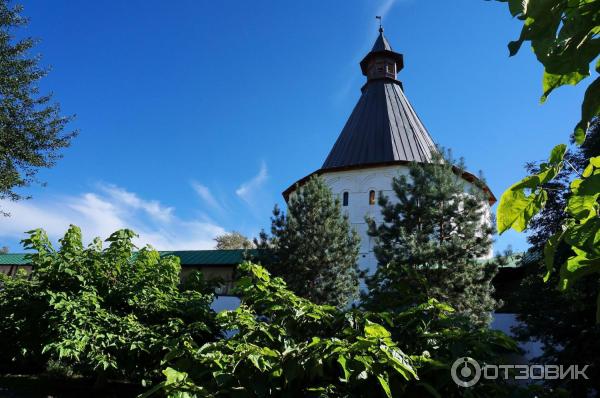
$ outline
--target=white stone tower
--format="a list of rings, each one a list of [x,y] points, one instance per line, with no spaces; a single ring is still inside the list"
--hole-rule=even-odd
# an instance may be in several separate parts
[[[294,191],[296,184],[301,184],[314,174],[321,175],[334,193],[340,198],[343,208],[361,239],[359,266],[373,271],[377,264],[373,252],[373,239],[367,235],[366,216],[374,218],[377,222],[381,222],[380,208],[377,204],[377,197],[381,193],[393,199],[392,179],[396,176],[403,174],[407,175],[410,162],[431,162],[432,153],[437,152],[436,145],[409,102],[403,91],[402,84],[396,77],[403,67],[403,55],[393,51],[380,26],[379,35],[372,49],[360,63],[361,70],[367,81],[361,90],[362,94],[322,167],[322,168],[294,183],[283,194],[286,199]],[[491,191],[473,175],[465,172],[462,176],[466,181],[468,189],[477,186],[488,194],[490,207],[496,200]]]

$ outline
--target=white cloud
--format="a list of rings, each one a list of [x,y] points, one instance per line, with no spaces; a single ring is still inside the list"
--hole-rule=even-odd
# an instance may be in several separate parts
[[[141,209],[153,217],[166,222],[171,220],[174,208],[161,206],[159,202],[154,200],[149,201],[141,199],[135,194],[127,191],[114,185],[109,185],[101,184],[100,188],[111,197],[117,201],[122,203],[134,209]]]
[[[252,205],[257,194],[260,189],[268,179],[268,175],[266,163],[263,161],[261,164],[259,172],[251,179],[241,184],[236,191],[236,195],[248,203]]]
[[[360,61],[370,50],[374,42],[377,33],[376,29],[378,21],[372,18],[364,35],[364,41],[360,47],[358,47],[350,62],[344,66],[341,72],[340,87],[332,96],[334,102],[338,104],[347,99],[350,94],[352,89],[357,87],[359,81],[362,81],[363,77],[358,72],[357,65]],[[381,15],[383,24],[385,27],[386,17],[394,6],[400,1],[406,2],[408,0],[384,0],[370,3],[377,7],[372,9],[373,13],[367,13],[373,17]],[[397,22],[391,21],[391,25],[397,24]],[[358,95],[358,91],[353,94]],[[359,84],[362,85],[364,81]]]
[[[223,207],[221,205],[214,196],[208,187],[195,181],[191,182],[192,187],[200,198],[209,206],[219,211],[223,211]]]
[[[385,0],[379,7],[377,10],[377,14],[375,15],[381,16],[383,19],[386,16],[397,1],[398,0]]]
[[[89,242],[96,236],[106,239],[113,231],[122,228],[131,228],[140,235],[135,241],[138,246],[149,244],[160,250],[193,249],[208,249],[214,246],[213,238],[226,231],[220,226],[205,220],[183,220],[174,215],[174,208],[161,205],[159,201],[142,199],[136,194],[114,185],[100,185],[97,192],[87,192],[80,195],[59,197],[44,201],[34,199],[18,202],[0,201],[0,207],[11,213],[10,217],[4,218],[0,224],[0,237],[22,239],[25,231],[37,228],[44,228],[54,242],[62,236],[70,224],[78,225],[82,230],[85,242]]]

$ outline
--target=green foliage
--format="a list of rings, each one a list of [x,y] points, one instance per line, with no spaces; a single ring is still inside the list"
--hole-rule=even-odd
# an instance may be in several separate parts
[[[395,196],[394,200],[384,196],[379,198],[383,220],[379,225],[373,219],[369,220],[369,234],[375,238],[374,251],[378,261],[377,272],[367,279],[370,294],[365,299],[367,307],[376,310],[400,310],[432,298],[448,303],[477,324],[486,324],[496,304],[491,295],[493,288],[490,283],[497,270],[492,264],[484,264],[479,259],[486,256],[491,250],[492,221],[488,219],[486,198],[481,190],[477,188],[467,191],[462,175],[464,169],[462,164],[454,165],[452,159],[444,159],[440,155],[428,164],[411,164],[408,176],[395,177],[392,186]]]
[[[570,193],[566,207],[567,216],[563,223],[562,228],[549,238],[544,248],[544,255],[547,272],[544,278],[547,281],[557,265],[555,261],[556,248],[563,242],[569,246],[573,252],[562,264],[558,264],[560,277],[558,285],[561,290],[566,290],[582,277],[600,273],[600,205],[598,201],[600,194],[600,157],[592,157],[582,174],[570,183]],[[518,231],[522,231],[533,216],[537,214],[544,205],[545,200],[541,201],[541,205],[533,210],[525,204],[530,202],[530,198],[547,197],[546,189],[544,185],[557,175],[564,166],[565,145],[559,145],[553,149],[548,163],[542,165],[540,172],[524,179],[510,188],[502,196],[498,210],[498,219],[504,221],[501,226],[500,234],[511,227]],[[600,304],[598,308],[597,321],[600,322]],[[527,195],[526,190],[532,192]]]
[[[544,67],[542,102],[554,89],[567,84],[574,85],[590,75],[590,64],[597,60],[594,67],[596,72],[600,73],[600,37],[600,0],[498,0],[508,3],[511,14],[523,21],[523,26],[519,39],[509,44],[510,56],[515,55],[525,41],[529,41],[538,60]],[[600,77],[596,77],[586,90],[582,105],[581,118],[574,131],[575,140],[580,144],[584,141],[586,133],[593,118],[600,115]]]
[[[529,168],[530,173],[535,176],[550,168],[555,176],[544,181],[537,180],[532,188],[523,189],[512,187],[503,195],[498,212],[499,231],[512,227],[517,230],[528,230],[532,250],[545,253],[545,265],[532,264],[518,291],[518,309],[521,325],[515,330],[522,341],[538,340],[544,343],[544,353],[538,360],[562,364],[591,363],[591,381],[557,381],[553,382],[568,387],[574,396],[588,396],[590,384],[598,391],[597,380],[598,339],[600,335],[600,324],[592,325],[597,306],[598,278],[590,276],[581,279],[583,269],[589,271],[594,268],[580,260],[589,256],[587,252],[574,252],[562,233],[586,222],[592,213],[595,193],[600,192],[598,184],[584,195],[572,195],[570,184],[573,174],[579,174],[588,163],[580,163],[578,158],[588,159],[599,155],[600,123],[598,117],[600,110],[600,81],[597,76],[585,92],[580,119],[573,134],[576,142],[581,145],[582,158],[574,151],[567,151],[563,160],[551,159],[551,163]],[[590,74],[590,63],[597,59],[600,49],[598,34],[600,30],[600,2],[596,0],[562,0],[526,1],[508,0],[510,13],[524,21],[520,39],[508,45],[513,56],[524,41],[530,41],[535,54],[544,67],[542,102],[556,88],[566,84],[577,84]],[[555,289],[556,285],[571,288],[560,293]],[[546,285],[539,276],[543,269],[546,274]],[[524,197],[532,204],[528,213]],[[600,72],[600,60],[595,63],[596,72]],[[565,271],[549,273],[558,266]],[[593,235],[591,223],[586,229]]]
[[[236,231],[235,231],[218,236],[214,239],[216,242],[215,249],[220,250],[243,249],[250,249],[254,247],[252,242],[247,237]]]
[[[400,396],[462,396],[463,391],[450,379],[449,367],[458,356],[469,355],[484,360],[497,360],[497,353],[515,349],[514,343],[501,333],[484,330],[471,330],[452,315],[452,308],[433,300],[397,314],[375,313],[353,310],[344,311],[331,306],[317,305],[292,293],[280,278],[272,278],[264,268],[248,263],[240,265],[242,276],[237,286],[242,305],[236,310],[219,313],[218,320],[230,338],[200,345],[182,340],[166,358],[165,380],[151,389],[145,396],[164,394],[170,397],[269,396],[320,397],[365,396],[383,397]],[[509,386],[483,381],[471,391],[475,395],[484,393],[508,394]]]
[[[468,356],[499,364],[498,354],[516,349],[514,343],[501,333],[472,327],[449,306],[432,299],[396,313],[376,313],[316,304],[291,292],[281,278],[272,278],[264,268],[248,263],[241,264],[236,293],[242,298],[240,308],[214,315],[208,306],[213,297],[200,291],[207,284],[198,276],[182,286],[178,283],[180,268],[176,257],[162,257],[149,247],[134,252],[133,232],[126,230],[117,231],[108,238],[109,246],[104,250],[99,239],[84,249],[78,227],[71,227],[61,241],[61,249],[55,250],[42,230],[32,231],[24,245],[35,252],[30,256],[34,269],[29,276],[21,272],[15,279],[0,275],[0,372],[60,372],[69,377],[77,375],[151,381],[159,375],[158,369],[163,368],[164,381],[151,388],[144,396],[159,394],[173,397],[262,396],[435,396],[462,396],[463,392],[451,379],[449,368],[457,357]],[[476,396],[493,393],[503,397],[514,388],[507,385],[482,381],[471,392]]]
[[[21,16],[22,6],[9,7],[9,0],[0,0],[0,68],[2,72],[0,78],[0,149],[0,199],[18,200],[23,197],[14,189],[27,186],[35,181],[35,176],[39,168],[51,167],[59,157],[58,150],[68,146],[76,132],[62,133],[71,118],[60,116],[60,109],[57,103],[52,104],[52,95],[39,95],[39,82],[46,74],[48,70],[38,67],[39,57],[27,57],[36,43],[32,38],[15,39],[12,31],[27,24],[27,20]]]
[[[30,255],[33,270],[30,276],[20,275],[15,278],[3,277],[0,283],[0,362],[4,372],[44,370],[50,364],[72,368],[77,374],[88,375],[98,374],[133,380],[155,377],[161,360],[172,340],[185,338],[192,341],[205,342],[217,337],[213,312],[209,309],[213,295],[197,290],[180,290],[179,285],[180,264],[177,257],[162,257],[153,249],[146,247],[136,252],[131,239],[136,235],[130,230],[118,230],[107,239],[108,247],[104,250],[98,237],[87,249],[82,246],[80,229],[72,225],[60,242],[60,249],[55,251],[43,230],[30,231],[30,237],[24,240],[25,248],[36,251]]]
[[[508,2],[511,14],[524,21],[520,38],[508,45],[512,56],[517,52],[524,41],[530,41],[535,54],[544,67],[544,90],[543,101],[556,88],[566,84],[576,84],[589,75],[589,67],[600,55],[600,0],[551,0],[539,1],[499,0]],[[579,178],[571,182],[569,198],[566,207],[567,216],[562,225],[548,241],[544,249],[547,272],[544,278],[547,282],[555,268],[560,267],[558,288],[565,291],[579,279],[600,273],[600,216],[598,200],[600,193],[600,157],[592,157]],[[547,163],[542,165],[539,171],[509,188],[502,196],[498,210],[499,229],[501,233],[511,228],[522,232],[543,207],[548,197],[547,184],[557,177],[565,164],[574,167],[564,160],[567,145],[558,145],[553,150]],[[576,143],[583,144],[590,125],[600,114],[600,77],[597,77],[587,88],[582,105],[581,119],[575,129],[573,136]],[[556,264],[557,248],[564,243],[570,247],[572,254],[560,264]],[[597,322],[600,323],[600,293],[597,300]],[[596,72],[600,72],[600,58],[595,65]]]
[[[593,389],[600,390],[600,370],[597,363],[600,358],[600,347],[597,343],[600,339],[600,324],[595,324],[596,300],[598,285],[594,278],[584,278],[577,281],[569,290],[561,292],[556,289],[559,279],[558,273],[553,273],[546,284],[541,277],[548,272],[542,255],[546,242],[558,231],[562,231],[562,224],[569,215],[566,210],[570,196],[570,182],[578,177],[591,157],[600,154],[600,123],[595,123],[582,147],[575,151],[566,152],[564,161],[566,165],[552,181],[544,185],[549,195],[543,209],[528,224],[528,241],[531,245],[530,251],[537,254],[527,258],[536,260],[525,262],[524,267],[525,276],[513,288],[515,312],[518,316],[519,323],[512,331],[518,340],[525,342],[538,341],[542,343],[542,351],[540,357],[530,360],[534,363],[569,364],[590,364],[587,373],[589,380],[548,380],[544,382],[554,387],[566,388],[574,396],[586,396],[591,394]],[[554,264],[562,264],[571,256],[575,254],[564,241],[552,247]],[[528,170],[532,175],[540,171],[539,165],[529,165]]]
[[[270,248],[270,257],[261,259],[273,274],[282,277],[295,293],[316,303],[344,306],[353,301],[358,295],[358,276],[357,265],[360,240],[346,217],[342,215],[339,199],[335,198],[320,176],[313,176],[304,185],[296,187],[296,191],[289,196],[287,216],[276,205],[273,213],[270,240],[265,233],[261,233],[261,242],[255,242],[258,248]]]
[[[521,232],[526,229],[528,223],[543,207],[549,195],[543,186],[556,177],[560,172],[563,166],[563,160],[566,149],[566,145],[562,144],[555,147],[552,151],[549,162],[541,164],[539,172],[525,178],[512,186],[506,191],[502,195],[498,208],[498,231],[501,234],[511,227],[517,231]]]

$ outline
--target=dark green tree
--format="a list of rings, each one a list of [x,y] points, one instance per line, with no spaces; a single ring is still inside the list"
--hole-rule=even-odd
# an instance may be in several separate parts
[[[394,200],[382,195],[379,199],[383,218],[381,225],[369,219],[369,234],[375,238],[375,254],[378,261],[378,267],[375,273],[367,279],[369,294],[364,304],[372,309],[397,311],[432,298],[448,303],[477,324],[487,324],[496,303],[492,296],[493,288],[490,281],[496,273],[497,267],[479,260],[490,252],[492,242],[493,220],[487,218],[487,199],[480,188],[468,189],[462,175],[464,168],[462,160],[455,166],[450,156],[437,155],[430,164],[415,163],[410,166],[409,176],[401,176],[394,178],[392,185],[395,196]]]
[[[289,197],[287,215],[275,206],[273,213],[270,238],[263,231],[256,245],[259,249],[270,248],[268,257],[260,260],[266,263],[272,273],[283,278],[293,292],[316,303],[345,306],[358,297],[358,271],[357,264],[360,240],[356,232],[351,227],[346,216],[342,214],[340,203],[334,196],[321,177],[313,176],[303,185],[296,187],[296,191]]]
[[[27,19],[21,16],[22,6],[10,7],[8,0],[0,0],[0,174],[0,199],[20,200],[24,198],[16,189],[28,186],[36,181],[35,177],[39,169],[53,166],[60,155],[58,151],[62,148],[69,146],[71,139],[76,135],[76,131],[64,132],[66,126],[72,117],[60,116],[60,108],[57,103],[53,103],[51,94],[39,94],[39,81],[47,74],[48,70],[39,66],[40,56],[30,56],[29,52],[35,46],[35,40],[31,38],[16,40],[13,35],[14,29],[27,25]]]

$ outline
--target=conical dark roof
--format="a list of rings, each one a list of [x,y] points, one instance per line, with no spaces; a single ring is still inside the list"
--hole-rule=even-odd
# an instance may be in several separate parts
[[[365,87],[363,93],[336,142],[324,163],[322,169],[351,166],[373,163],[383,163],[395,161],[409,161],[426,162],[430,161],[432,152],[436,151],[435,143],[423,125],[402,91],[399,84],[383,80],[369,82]]]
[[[402,66],[402,56],[392,51],[381,30],[372,51],[367,55],[361,64],[364,73],[368,78],[360,98],[331,151],[324,163],[322,169],[401,161],[430,162],[433,153],[437,151],[435,143],[417,115],[403,92],[401,84],[396,78],[396,73]]]
[[[372,49],[360,63],[361,71],[367,78],[367,82],[361,90],[362,94],[323,165],[322,168],[304,177],[288,187],[283,193],[285,199],[312,176],[356,169],[366,169],[383,165],[404,164],[411,161],[422,162],[430,162],[437,149],[433,139],[423,125],[403,91],[401,83],[397,79],[397,74],[403,67],[403,56],[393,51],[381,28],[378,37]],[[495,203],[496,199],[485,183],[469,172],[463,171],[461,176],[466,180],[479,186],[488,194],[490,206]]]
[[[373,46],[371,52],[388,51],[392,51],[392,49],[389,43],[383,34],[383,29],[380,29],[380,33]]]

